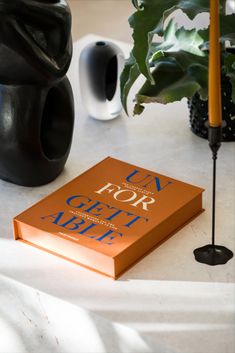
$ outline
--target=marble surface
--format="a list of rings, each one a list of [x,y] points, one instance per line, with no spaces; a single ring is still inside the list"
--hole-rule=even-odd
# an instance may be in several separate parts
[[[98,352],[115,353],[120,352],[233,353],[235,344],[235,274],[234,257],[226,266],[211,267],[195,262],[192,252],[195,248],[207,244],[210,238],[211,206],[211,176],[212,172],[211,155],[207,142],[193,135],[189,129],[186,100],[165,106],[156,104],[148,106],[141,117],[129,118],[124,114],[113,121],[97,121],[87,117],[83,109],[78,82],[78,57],[80,51],[88,42],[102,38],[90,35],[75,44],[73,60],[69,75],[73,87],[76,104],[76,121],[72,150],[64,172],[53,182],[43,187],[27,188],[0,181],[0,301],[0,353],[77,352]],[[13,240],[11,220],[14,216],[107,156],[115,157],[140,166],[205,188],[204,205],[206,211],[115,281],[59,258]],[[235,252],[235,186],[234,182],[235,164],[235,143],[225,143],[219,151],[217,197],[217,242],[226,246]],[[130,49],[129,45],[117,42],[127,54]]]
[[[157,344],[149,337],[142,337],[133,329],[117,323],[109,321],[90,311],[83,309],[64,301],[22,284],[5,277],[1,275],[2,290],[0,294],[1,305],[0,314],[0,330],[1,334],[0,343],[0,350],[5,353],[10,352],[14,352],[61,353],[65,352],[88,353],[118,352],[123,353],[128,352],[145,353],[149,352],[150,347],[155,353],[161,353],[163,347]],[[166,353],[171,353],[171,350],[167,350]]]

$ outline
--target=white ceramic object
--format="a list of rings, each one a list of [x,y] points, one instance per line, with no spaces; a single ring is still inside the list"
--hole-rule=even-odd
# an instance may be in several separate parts
[[[110,120],[119,116],[121,112],[122,108],[120,94],[120,75],[124,66],[124,55],[120,47],[115,44],[108,41],[97,41],[89,44],[82,50],[79,62],[79,73],[80,91],[82,98],[82,102],[87,113],[91,117],[100,120]]]

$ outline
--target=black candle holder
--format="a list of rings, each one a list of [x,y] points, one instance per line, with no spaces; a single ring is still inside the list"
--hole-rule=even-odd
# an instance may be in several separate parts
[[[212,240],[211,244],[209,244],[194,250],[194,254],[196,261],[209,265],[213,266],[226,264],[233,256],[233,252],[227,248],[223,246],[215,244],[215,212],[216,190],[216,163],[218,151],[221,145],[222,137],[222,126],[214,127],[208,126],[208,133],[209,145],[211,149],[212,153],[213,165],[213,178],[212,201]]]
[[[69,67],[72,55],[71,24],[71,15],[70,10],[66,2],[62,0],[46,0],[42,1],[28,0],[0,0],[0,178],[18,184],[28,186],[35,186],[47,183],[54,179],[62,170],[69,154],[73,132],[74,116],[74,107],[72,90],[69,82],[65,75]]]

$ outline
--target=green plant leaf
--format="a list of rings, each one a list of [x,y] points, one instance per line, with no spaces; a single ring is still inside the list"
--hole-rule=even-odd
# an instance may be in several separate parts
[[[220,16],[220,23],[221,39],[222,41],[226,41],[226,40],[230,41],[231,46],[232,45],[235,45],[235,14],[225,16],[223,15]]]
[[[172,19],[164,29],[164,21],[174,10],[181,9],[191,20],[200,12],[209,12],[209,0],[132,0],[137,10],[129,19],[130,24],[133,29],[134,46],[121,79],[122,103],[127,112],[127,96],[133,84],[141,73],[148,79],[136,96],[137,102],[134,111],[138,114],[142,112],[144,108],[143,103],[156,102],[167,103],[176,100],[180,100],[184,96],[189,97],[194,93],[196,88],[200,94],[202,99],[206,99],[208,92],[208,59],[209,37],[209,29],[199,30],[193,29],[188,31],[183,27],[177,28]],[[225,16],[226,0],[220,0],[221,44],[228,40],[231,45],[235,45],[235,14]],[[235,92],[235,63],[232,57],[221,63],[225,71],[230,78],[233,86],[233,92]],[[162,43],[153,43],[153,37],[155,33],[163,37]],[[235,103],[235,93],[233,93],[233,99]],[[223,52],[223,57],[227,53]]]
[[[190,19],[192,19],[199,13],[208,11],[209,0],[142,0],[142,6],[141,11],[137,10],[129,19],[130,26],[133,28],[133,35],[134,43],[133,54],[136,59],[137,63],[142,74],[154,84],[154,80],[148,65],[149,55],[149,48],[152,42],[154,33],[162,35],[164,22],[165,18],[171,14],[174,10],[180,9],[187,14]]]
[[[235,45],[235,14],[230,14],[232,15],[220,15],[220,41],[222,44],[226,42],[224,41],[229,41],[231,45]],[[204,45],[202,45],[206,48],[209,48],[209,28],[206,30],[199,30],[198,33],[203,40],[204,41]]]
[[[143,8],[142,0],[132,0],[132,2],[134,6],[137,10],[142,10]]]
[[[235,104],[235,54],[233,53],[227,53],[224,60],[224,67],[226,75],[230,78],[230,81],[232,85],[232,99]]]
[[[203,39],[201,35],[194,29],[190,30],[187,30],[183,27],[177,28],[177,26],[172,19],[166,28],[164,32],[164,41],[161,43],[156,43],[152,45],[151,50],[154,53],[150,59],[150,63],[151,62],[155,61],[158,56],[160,51],[163,56],[165,52],[174,52],[182,50],[185,52],[191,53],[199,56],[200,57],[206,55],[204,51],[200,50],[203,43]]]
[[[121,98],[122,104],[127,114],[128,114],[127,103],[127,98],[130,90],[133,84],[136,80],[138,77],[140,73],[138,66],[134,57],[131,52],[129,59],[127,61],[126,59],[125,67],[122,73],[120,78],[121,94]]]
[[[155,85],[150,85],[148,81],[145,84],[137,95],[137,105],[154,101],[163,103],[167,103],[176,100],[181,100],[184,96],[189,97],[195,93],[195,88],[199,91],[201,98],[206,99],[208,90],[208,57],[206,53],[200,49],[203,40],[196,30],[187,30],[183,27],[178,29],[172,20],[165,30],[163,43],[155,43],[150,51],[154,52],[151,58],[151,64],[157,68],[152,72],[155,79]],[[138,107],[134,109],[138,113]],[[164,71],[164,75],[162,75],[162,71]],[[163,79],[163,83],[159,81]]]
[[[143,112],[143,104],[156,102],[166,104],[174,101],[178,101],[185,97],[190,97],[197,92],[199,92],[202,99],[206,99],[208,91],[208,56],[200,57],[199,62],[197,55],[190,53],[181,50],[177,52],[164,52],[164,56],[159,57],[154,62],[155,68],[152,73],[156,83],[156,84],[152,86],[148,79],[136,95],[136,105],[134,109],[134,113],[138,114],[140,105]]]

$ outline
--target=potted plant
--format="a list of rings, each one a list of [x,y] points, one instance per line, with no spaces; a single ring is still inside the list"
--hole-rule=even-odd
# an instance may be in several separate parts
[[[179,27],[172,17],[169,21],[169,16],[176,10],[180,9],[192,20],[200,13],[209,13],[209,0],[132,0],[136,10],[129,20],[130,25],[133,30],[134,45],[121,76],[121,96],[123,106],[127,113],[127,98],[131,88],[136,80],[141,74],[145,76],[146,81],[135,96],[134,114],[141,114],[144,109],[144,104],[157,102],[165,104],[180,100],[185,97],[187,98],[190,111],[191,130],[199,136],[207,138],[207,130],[204,123],[208,118],[208,66],[209,44],[209,28],[201,29],[187,29],[183,26]],[[220,0],[221,48],[222,101],[223,105],[223,119],[227,122],[223,130],[223,140],[228,141],[235,140],[235,48],[235,14],[226,15],[226,0]],[[159,41],[154,40],[154,34],[158,35]]]

